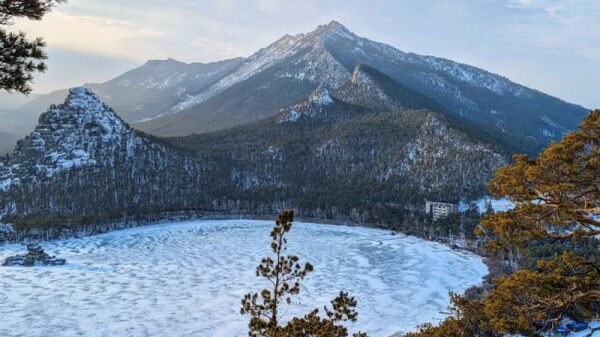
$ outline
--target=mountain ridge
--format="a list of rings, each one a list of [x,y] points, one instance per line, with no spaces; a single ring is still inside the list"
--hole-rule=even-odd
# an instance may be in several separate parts
[[[587,111],[583,107],[571,104],[511,81],[505,77],[468,65],[437,57],[404,52],[391,46],[360,37],[338,22],[333,21],[310,32],[284,36],[247,58],[239,58],[205,64],[188,64],[171,59],[161,61],[151,60],[142,66],[104,83],[89,85],[128,122],[144,132],[161,136],[176,136],[215,131],[250,123],[273,116],[282,108],[306,97],[317,85],[322,84],[331,91],[345,84],[357,65],[365,64],[391,78],[401,85],[419,93],[442,106],[445,112],[457,115],[466,123],[477,124],[490,130],[503,142],[520,152],[534,153],[553,139],[558,139],[563,133],[573,129]],[[38,115],[49,103],[53,103],[67,91],[58,91],[49,97],[39,97],[21,110],[19,117],[27,123],[15,123],[4,113],[6,131],[24,135],[33,127]],[[138,77],[128,75],[149,68]],[[195,76],[205,76],[204,80],[187,80]],[[162,85],[167,89],[157,91]],[[151,76],[155,72],[161,76]]]
[[[221,80],[217,88],[202,93],[200,99],[188,101],[191,107],[135,126],[147,132],[168,136],[207,132],[252,122],[267,117],[281,108],[303,98],[319,84],[323,84],[330,89],[335,89],[344,84],[357,65],[366,64],[390,77],[399,83],[439,103],[444,109],[472,122],[491,126],[504,141],[525,152],[534,153],[552,139],[556,139],[566,131],[575,128],[581,117],[587,112],[585,108],[568,103],[513,82],[502,76],[471,66],[436,57],[403,52],[393,47],[360,37],[337,22],[331,22],[305,34],[287,35],[249,57],[237,71],[245,68],[263,70],[256,73],[245,72],[245,77],[232,74]],[[267,96],[273,100],[260,99]]]
[[[195,93],[213,82],[217,78],[227,73],[238,65],[244,58],[234,58],[228,60],[206,63],[185,63],[173,59],[159,60],[151,60],[108,81],[101,83],[87,83],[83,85],[92,89],[103,99],[108,103],[115,102],[114,107],[122,118],[129,122],[145,118],[162,112],[177,103],[180,98]],[[0,131],[11,131],[21,135],[28,134],[35,126],[41,113],[51,104],[60,104],[68,93],[68,89],[60,89],[44,95],[39,95],[22,106],[6,111],[2,114],[3,122],[0,126]]]

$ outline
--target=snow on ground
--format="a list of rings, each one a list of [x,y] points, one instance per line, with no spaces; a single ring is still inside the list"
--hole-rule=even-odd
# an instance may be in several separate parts
[[[141,227],[84,238],[42,243],[49,254],[68,259],[68,265],[61,267],[0,267],[0,336],[182,336],[227,337],[246,336],[247,317],[239,315],[240,298],[247,292],[258,291],[268,285],[253,274],[260,258],[268,254],[270,221],[229,220],[225,221],[190,221]],[[315,272],[309,274],[297,303],[288,311],[287,315],[303,313],[314,307],[322,307],[341,290],[349,291],[358,301],[359,320],[350,328],[364,330],[374,337],[388,336],[397,331],[407,331],[424,322],[437,322],[445,316],[449,291],[461,292],[471,285],[479,284],[487,269],[478,257],[468,253],[453,251],[446,246],[402,235],[391,236],[387,231],[355,227],[297,223],[291,231],[289,250],[315,266]],[[21,245],[0,246],[0,259],[25,250]]]

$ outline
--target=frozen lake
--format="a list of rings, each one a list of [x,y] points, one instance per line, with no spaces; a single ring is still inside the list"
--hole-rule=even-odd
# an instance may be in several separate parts
[[[239,315],[240,300],[244,293],[258,291],[268,285],[255,276],[255,267],[269,252],[271,221],[228,220],[224,221],[190,221],[141,227],[85,238],[42,243],[49,254],[68,259],[68,265],[59,267],[0,267],[0,336],[179,336],[228,337],[247,336],[246,328],[248,317]],[[376,229],[303,223],[295,223],[289,236],[289,252],[314,265],[315,269],[305,280],[298,301],[287,315],[303,313],[314,307],[322,307],[341,290],[349,291],[358,301],[358,321],[351,326],[351,331],[364,330],[372,337],[385,337],[395,332],[412,330],[417,324],[442,319],[447,308],[449,291],[463,292],[469,286],[480,283],[487,270],[479,258],[471,254],[453,251],[446,246]],[[0,246],[0,259],[26,250],[20,245]]]

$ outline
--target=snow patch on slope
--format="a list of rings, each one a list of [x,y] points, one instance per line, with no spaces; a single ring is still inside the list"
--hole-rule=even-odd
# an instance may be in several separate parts
[[[462,82],[467,83],[473,86],[482,87],[500,95],[511,94],[516,97],[529,97],[530,95],[523,86],[516,84],[505,78],[474,67],[441,58],[430,56],[422,56],[421,59],[423,63],[438,71],[445,73]]]

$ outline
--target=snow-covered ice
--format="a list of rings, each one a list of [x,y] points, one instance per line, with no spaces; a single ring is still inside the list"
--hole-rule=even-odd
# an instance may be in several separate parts
[[[0,336],[182,336],[227,337],[246,336],[247,317],[239,315],[240,298],[246,293],[267,287],[265,281],[255,277],[255,267],[269,252],[269,233],[272,221],[228,220],[224,221],[190,221],[141,227],[84,238],[42,243],[48,254],[67,259],[68,264],[62,267],[0,267]],[[316,270],[306,278],[297,303],[287,312],[287,316],[303,313],[314,307],[322,307],[341,290],[349,291],[358,301],[359,320],[349,328],[353,331],[360,329],[375,337],[385,337],[397,331],[407,331],[424,322],[436,322],[445,316],[449,291],[461,292],[471,285],[479,284],[487,269],[478,257],[468,253],[453,251],[446,246],[403,235],[390,235],[388,231],[347,226],[295,223],[289,238],[289,252],[314,265]],[[21,245],[0,245],[0,259],[24,251]]]

